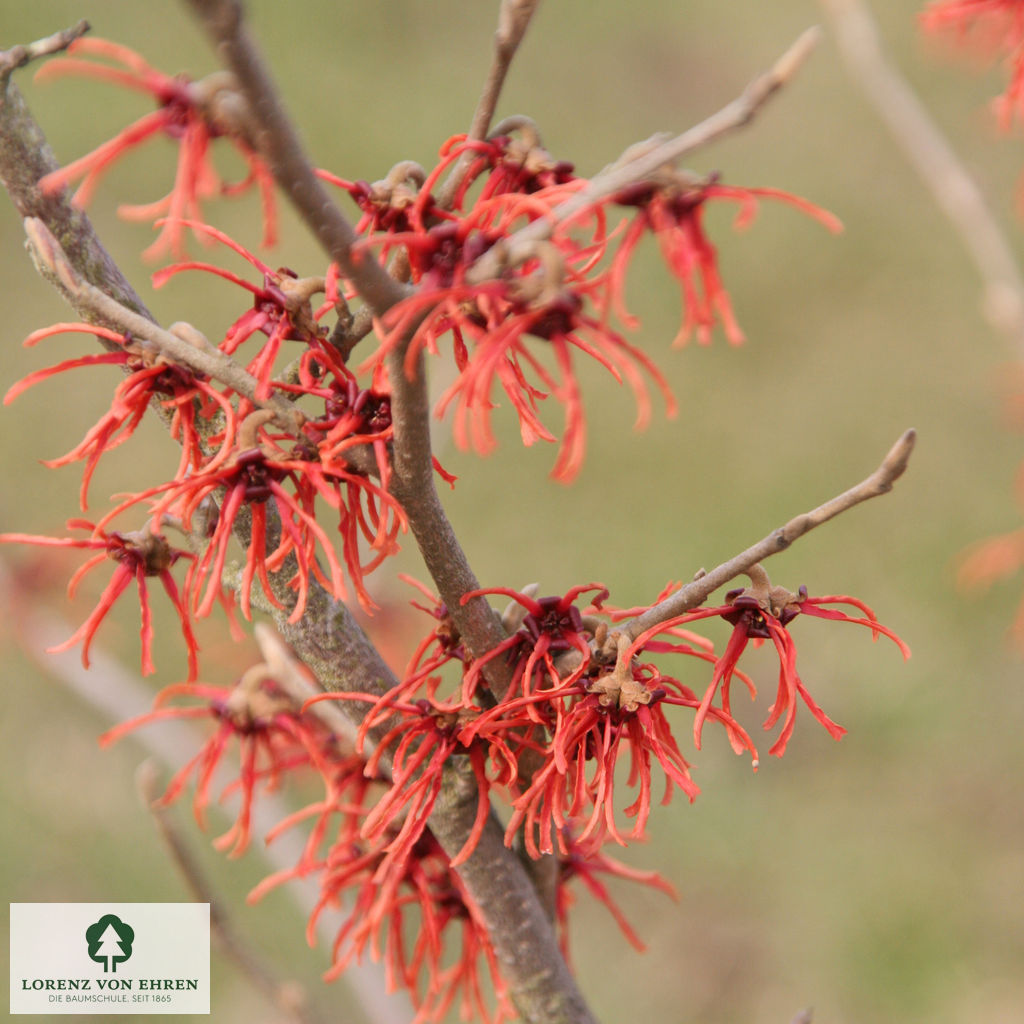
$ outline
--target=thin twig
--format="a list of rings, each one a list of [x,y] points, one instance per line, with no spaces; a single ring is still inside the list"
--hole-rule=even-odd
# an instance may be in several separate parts
[[[472,284],[494,277],[506,263],[515,264],[531,251],[536,242],[549,237],[556,227],[589,208],[604,198],[648,177],[664,166],[748,124],[772,96],[793,78],[819,40],[821,31],[811,27],[800,36],[769,70],[750,82],[739,97],[708,118],[679,135],[664,140],[656,139],[650,146],[631,146],[620,157],[591,180],[588,185],[553,210],[551,216],[534,221],[485,252],[466,276]]]
[[[225,353],[215,347],[193,328],[188,334],[190,340],[162,328],[152,320],[134,311],[80,277],[57,241],[44,223],[36,218],[26,218],[24,222],[28,248],[40,272],[59,288],[71,305],[92,323],[101,323],[148,344],[172,361],[223,383],[257,407],[270,411],[281,426],[296,436],[305,417],[290,403],[276,394],[262,400],[255,397],[259,382]]]
[[[284,1020],[302,1024],[318,1024],[324,1019],[310,1005],[304,988],[296,982],[282,980],[265,960],[245,942],[231,920],[224,900],[219,898],[170,810],[161,801],[160,771],[154,760],[143,761],[136,773],[136,785],[144,807],[149,811],[159,834],[193,898],[198,902],[209,904],[211,934],[225,956],[233,962],[255,989],[261,992],[284,1016]]]
[[[884,53],[877,26],[867,5],[860,0],[821,0],[831,20],[848,71],[887,126],[892,137],[920,177],[957,234],[980,276],[983,288],[982,311],[991,325],[1010,340],[1017,355],[1024,355],[1024,278],[1006,234],[992,213],[979,186],[903,76]]]
[[[494,54],[483,91],[477,105],[467,137],[468,140],[483,140],[489,130],[508,71],[539,4],[539,0],[501,0],[498,24],[494,38]],[[466,171],[475,155],[467,150],[460,158],[449,174],[438,195],[438,203],[446,208],[450,205]]]
[[[66,49],[70,44],[90,30],[90,24],[83,19],[73,26],[26,45],[17,45],[6,51],[0,51],[0,81],[10,75],[14,70],[23,66],[34,60]]]
[[[910,428],[896,442],[875,471],[858,484],[814,509],[793,518],[758,542],[709,572],[702,574],[667,598],[623,626],[622,631],[634,640],[645,630],[691,610],[704,602],[711,593],[764,559],[784,550],[809,531],[866,500],[888,493],[906,468],[916,439],[916,432]]]

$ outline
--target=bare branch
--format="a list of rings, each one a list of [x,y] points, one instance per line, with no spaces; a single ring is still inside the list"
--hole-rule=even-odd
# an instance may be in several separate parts
[[[101,323],[115,330],[129,333],[174,362],[223,383],[258,407],[270,411],[281,426],[293,434],[298,434],[304,416],[287,401],[276,394],[264,400],[256,397],[258,381],[193,328],[182,327],[178,334],[164,329],[151,319],[134,311],[80,277],[57,241],[44,223],[36,218],[26,218],[24,223],[29,251],[41,273],[59,289],[70,304],[90,323]]]
[[[266,623],[260,622],[254,626],[254,635],[270,674],[277,686],[300,708],[312,698],[324,692],[308,668],[297,658],[292,650],[281,638],[275,629]],[[335,701],[319,701],[309,708],[309,713],[315,715],[334,735],[355,741],[358,729],[352,718],[344,713]]]
[[[352,227],[315,175],[296,131],[284,108],[264,61],[244,22],[241,4],[236,0],[187,0],[216,46],[219,55],[234,73],[249,105],[251,120],[249,127],[253,142],[270,165],[274,178],[296,208],[311,232],[345,276],[354,283],[360,295],[379,316],[408,293],[406,286],[392,278],[374,259],[355,260],[351,254],[356,237]]]
[[[482,94],[478,102],[467,137],[471,140],[481,140],[486,137],[509,69],[538,5],[540,0],[501,0],[498,25],[494,37],[494,54]],[[473,153],[465,152],[448,176],[439,194],[438,203],[447,208],[451,203],[462,179],[473,158]]]
[[[470,127],[469,139],[481,139],[485,137],[494,114],[505,79],[512,62],[539,4],[539,0],[501,0],[498,24],[494,39],[494,56],[482,96],[479,101]]]
[[[916,439],[916,432],[910,428],[896,442],[875,471],[858,484],[807,513],[796,516],[761,540],[744,551],[697,578],[625,625],[622,630],[633,640],[646,630],[698,606],[713,592],[760,561],[790,547],[792,543],[816,527],[866,500],[888,493],[906,468]]]
[[[680,135],[668,138],[657,136],[647,143],[630,147],[614,162],[592,179],[588,185],[554,210],[551,217],[536,220],[484,253],[467,276],[471,282],[479,282],[497,275],[504,263],[515,263],[528,254],[535,243],[550,236],[556,226],[563,223],[592,206],[600,200],[648,177],[665,165],[749,123],[772,96],[791,80],[819,40],[821,34],[816,27],[805,31],[776,62],[771,69],[750,82],[741,95],[716,113]]]
[[[36,59],[64,50],[75,40],[90,30],[90,24],[83,19],[73,26],[26,45],[17,45],[6,51],[0,51],[0,80],[4,79],[17,69]]]
[[[955,230],[981,278],[983,289],[982,310],[991,325],[1010,340],[1018,355],[1024,354],[1024,279],[1010,243],[987,204],[981,189],[903,76],[884,53],[876,24],[867,5],[860,0],[821,0],[830,17],[850,75],[861,88]]]

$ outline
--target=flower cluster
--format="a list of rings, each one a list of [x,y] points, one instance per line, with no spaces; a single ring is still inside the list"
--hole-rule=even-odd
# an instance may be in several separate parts
[[[456,1004],[464,1017],[499,1024],[515,1017],[480,911],[455,870],[460,857],[449,857],[426,827],[417,807],[403,817],[381,809],[398,792],[405,803],[416,804],[403,754],[402,726],[417,714],[388,702],[390,720],[400,720],[370,758],[356,752],[309,709],[303,709],[280,685],[266,664],[257,664],[243,674],[234,686],[177,685],[164,688],[149,712],[109,730],[100,740],[105,746],[156,722],[185,719],[212,723],[204,744],[171,780],[160,802],[166,805],[182,797],[191,781],[195,819],[205,829],[212,803],[226,803],[235,820],[214,844],[234,858],[243,854],[253,840],[255,807],[264,795],[291,786],[307,791],[310,778],[321,783],[322,795],[277,823],[264,837],[270,843],[287,830],[313,822],[297,863],[266,878],[249,893],[251,903],[292,878],[317,878],[321,894],[307,925],[311,945],[326,909],[344,907],[344,918],[335,936],[327,981],[336,978],[352,963],[368,956],[383,961],[389,988],[409,990],[418,1011],[417,1021],[439,1021]],[[602,854],[588,858],[571,830],[566,828],[556,890],[557,916],[565,945],[575,879],[606,905],[633,946],[644,948],[601,879],[608,875],[674,892],[669,885],[653,872],[638,871]],[[442,769],[442,759],[432,758],[421,767],[424,785],[433,786]],[[384,771],[381,752],[393,752]]]
[[[757,759],[755,744],[731,713],[728,687],[736,676],[755,694],[756,690],[737,664],[748,644],[771,639],[780,657],[779,684],[765,727],[784,724],[770,752],[781,756],[794,728],[797,696],[836,739],[844,733],[814,703],[796,670],[796,649],[788,627],[798,615],[853,622],[891,639],[906,656],[909,650],[863,603],[847,596],[814,597],[771,585],[762,569],[754,567],[751,587],[728,593],[725,604],[669,618],[631,637],[624,622],[643,610],[606,608],[607,589],[593,583],[547,598],[502,588],[474,593],[511,597],[508,639],[479,659],[470,658],[445,606],[421,584],[415,584],[429,603],[412,602],[432,620],[398,685],[381,696],[363,692],[324,693],[300,704],[283,690],[266,664],[255,665],[232,687],[180,684],[162,690],[153,710],[106,733],[106,744],[152,722],[176,718],[209,719],[215,724],[203,747],[172,779],[163,801],[178,799],[193,778],[195,818],[204,825],[214,786],[239,800],[235,822],[215,843],[237,857],[251,842],[254,804],[261,793],[312,774],[322,784],[322,795],[282,820],[266,835],[267,841],[300,824],[310,825],[299,862],[266,878],[251,893],[253,901],[290,879],[317,877],[321,896],[308,924],[311,943],[325,908],[343,905],[347,911],[335,939],[329,979],[366,955],[385,961],[389,985],[410,990],[422,1020],[440,1020],[453,1003],[493,1024],[509,1019],[513,1012],[481,916],[455,869],[472,854],[490,815],[492,796],[504,796],[512,806],[504,840],[510,845],[521,834],[530,857],[552,854],[558,858],[554,908],[564,946],[575,880],[608,908],[630,944],[643,945],[601,876],[642,883],[675,894],[661,876],[629,867],[605,853],[605,845],[643,838],[654,796],[656,769],[664,778],[663,805],[679,787],[692,802],[699,792],[679,744],[680,717],[691,722],[696,747],[707,719],[721,724],[734,748]],[[437,797],[454,772],[476,787],[478,814],[464,846],[452,856],[440,847],[429,828]],[[712,667],[703,696],[661,670],[652,659],[683,655]],[[361,708],[354,742],[340,738],[315,707],[326,700]],[[732,636],[719,656],[710,641],[685,627],[715,616],[732,625]],[[501,659],[510,670],[511,684],[499,698],[490,688],[487,670]],[[481,970],[495,993],[491,1004],[482,996]],[[230,748],[237,748],[237,778],[228,770]],[[623,786],[634,795],[628,807],[620,796]],[[620,759],[630,764],[624,779],[618,770]],[[830,606],[855,608],[854,616]]]
[[[357,259],[403,257],[415,289],[374,323],[378,343],[354,370],[350,365],[353,285],[333,266],[309,276],[269,265],[221,231],[200,221],[199,200],[215,191],[232,192],[216,175],[207,153],[212,140],[226,138],[250,164],[249,182],[267,188],[266,167],[249,146],[244,106],[232,82],[218,75],[199,83],[158,71],[130,50],[102,40],[80,39],[41,71],[42,78],[73,74],[116,83],[152,95],[159,108],[94,152],[40,182],[44,192],[84,177],[76,202],[87,201],[103,172],[126,151],[159,131],[179,143],[176,187],[166,199],[144,210],[163,230],[154,251],[181,253],[184,231],[245,261],[259,276],[256,281],[213,263],[184,260],[158,270],[152,282],[160,288],[188,271],[210,273],[245,291],[248,306],[223,328],[215,346],[188,324],[173,329],[193,347],[231,357],[251,346],[245,369],[255,384],[245,393],[177,362],[153,344],[107,326],[61,323],[32,334],[26,344],[68,332],[94,335],[108,347],[104,355],[79,355],[31,374],[8,391],[7,402],[42,380],[81,367],[110,364],[125,372],[108,410],[73,449],[50,466],[83,461],[82,510],[96,465],[106,452],[130,439],[149,408],[163,413],[182,448],[180,460],[169,480],[123,498],[97,522],[93,543],[100,546],[118,517],[141,507],[147,518],[190,533],[190,567],[177,608],[188,631],[190,615],[204,616],[227,599],[221,584],[235,535],[243,551],[237,589],[243,614],[250,617],[255,587],[265,603],[301,618],[313,586],[373,607],[363,578],[395,551],[406,517],[390,493],[391,373],[417,374],[420,357],[450,345],[457,373],[436,402],[437,415],[453,410],[455,441],[484,453],[495,446],[491,417],[499,388],[511,403],[525,444],[543,440],[560,444],[552,475],[566,482],[578,473],[585,455],[585,415],[577,361],[591,358],[636,396],[638,429],[650,420],[652,384],[673,414],[675,402],[653,358],[610,324],[615,313],[628,329],[637,325],[624,303],[626,271],[641,236],[654,233],[684,292],[684,335],[695,327],[702,342],[719,319],[731,341],[740,337],[701,217],[707,202],[739,202],[741,220],[749,220],[759,199],[779,199],[836,228],[835,219],[800,199],[769,189],[737,189],[666,167],[649,181],[598,201],[562,223],[556,213],[588,183],[544,148],[535,125],[523,117],[502,122],[487,139],[452,138],[429,172],[406,160],[377,183],[349,182],[323,171],[320,175],[347,191],[362,211]],[[561,431],[543,418],[543,403],[551,397],[565,409]],[[548,236],[518,247],[513,240],[540,223]],[[495,269],[482,275],[477,265],[483,256],[495,260]],[[324,524],[324,506],[337,518],[337,533]],[[615,214],[631,217],[623,230],[609,226]],[[293,409],[287,423],[280,413],[282,399]]]
[[[26,346],[64,332],[101,337],[111,350],[105,354],[79,356],[31,374],[8,390],[7,403],[35,384],[66,371],[93,365],[117,365],[126,373],[114,391],[110,408],[71,451],[47,465],[58,466],[84,461],[80,503],[86,510],[89,484],[103,454],[128,441],[149,409],[162,412],[183,451],[171,478],[122,498],[96,522],[91,540],[71,544],[105,551],[122,566],[78,638],[88,643],[113,601],[124,591],[123,572],[128,559],[118,538],[135,534],[110,530],[113,521],[142,505],[150,522],[168,524],[188,535],[195,550],[188,553],[189,571],[182,583],[182,598],[169,572],[183,551],[153,571],[147,554],[139,576],[159,574],[173,599],[189,643],[190,679],[197,674],[190,618],[209,614],[217,602],[231,608],[222,583],[234,535],[242,539],[244,554],[238,590],[242,613],[250,618],[254,585],[271,606],[288,609],[294,622],[303,614],[311,585],[321,585],[342,601],[353,593],[365,608],[373,606],[363,578],[397,548],[398,535],[405,527],[404,513],[387,490],[391,425],[388,393],[360,387],[321,332],[311,326],[308,335],[288,334],[279,324],[315,323],[307,298],[296,302],[281,287],[256,289],[257,303],[281,302],[278,322],[262,311],[263,320],[248,330],[266,329],[273,345],[291,336],[306,343],[295,383],[281,386],[281,392],[307,396],[320,407],[297,415],[298,433],[274,429],[276,413],[239,396],[126,334],[90,324],[58,324],[31,334]],[[143,671],[151,671],[148,607],[142,587]],[[4,541],[68,546],[69,542],[9,533]],[[219,350],[230,351],[242,341],[237,323],[226,332]],[[178,334],[200,348],[210,344],[187,325],[177,325]],[[323,527],[322,501],[337,517],[336,538]],[[259,354],[263,371],[268,375],[274,358]]]
[[[705,721],[719,722],[736,752],[749,751],[757,768],[757,748],[732,713],[730,685],[736,676],[756,695],[755,683],[737,667],[748,643],[771,639],[779,656],[779,685],[764,728],[783,726],[769,753],[781,757],[794,730],[798,697],[835,739],[844,733],[814,702],[796,669],[796,647],[788,627],[799,614],[856,623],[892,640],[906,657],[910,651],[862,602],[847,596],[814,597],[772,586],[758,565],[750,570],[753,586],[730,592],[722,606],[694,610],[661,622],[634,637],[619,623],[627,613],[603,607],[608,592],[597,583],[576,587],[564,595],[544,598],[503,588],[467,593],[465,600],[485,594],[510,597],[520,611],[505,620],[513,627],[507,639],[479,658],[469,659],[444,607],[436,599],[425,609],[436,623],[416,651],[400,684],[376,701],[367,693],[325,694],[314,699],[371,702],[357,737],[358,750],[372,735],[376,748],[369,762],[375,771],[386,757],[393,764],[390,788],[363,825],[363,836],[378,836],[389,827],[396,830],[391,847],[399,856],[407,854],[422,835],[440,788],[440,773],[453,756],[461,754],[479,789],[477,828],[453,863],[467,858],[485,819],[489,794],[505,794],[513,807],[504,838],[509,846],[520,833],[531,857],[557,853],[563,857],[643,838],[652,805],[656,771],[664,777],[664,804],[678,787],[692,801],[699,792],[679,743],[678,708],[690,709],[695,747],[699,748]],[[652,658],[679,654],[713,665],[703,696],[663,671]],[[720,616],[734,628],[723,653],[717,656],[710,641],[685,628],[690,622]],[[488,669],[500,661],[508,671],[508,687],[497,696],[488,682]],[[633,801],[622,808],[619,760],[630,763],[625,785]],[[582,610],[576,603],[592,590],[598,595]],[[831,606],[839,604],[856,609],[856,615]]]
[[[490,415],[500,388],[516,413],[524,445],[546,440],[561,445],[551,476],[567,483],[578,473],[584,459],[586,424],[575,360],[588,356],[633,390],[637,406],[636,429],[643,429],[651,415],[650,383],[662,394],[668,415],[675,414],[675,402],[655,361],[611,325],[614,313],[628,330],[639,324],[624,304],[625,277],[638,242],[647,232],[658,237],[668,266],[684,288],[683,340],[696,325],[701,342],[709,341],[712,327],[720,320],[731,342],[742,338],[718,272],[715,252],[701,221],[705,203],[723,200],[740,204],[739,226],[750,222],[759,199],[782,200],[838,231],[838,220],[810,203],[776,190],[729,187],[668,168],[649,182],[603,198],[563,222],[557,218],[558,206],[584,190],[588,180],[575,176],[571,163],[554,159],[542,146],[535,124],[522,117],[502,122],[486,140],[451,139],[441,149],[441,160],[429,173],[405,161],[377,183],[349,182],[321,172],[326,179],[347,190],[362,211],[363,246],[385,260],[398,248],[405,254],[416,292],[390,309],[379,323],[380,346],[361,363],[360,372],[380,372],[390,354],[401,352],[403,372],[413,377],[422,353],[436,354],[449,345],[458,375],[440,397],[434,410],[440,418],[452,409],[456,444],[485,454],[495,447]],[[542,417],[542,404],[551,397],[564,408],[560,437]],[[447,205],[441,205],[433,191],[446,175],[455,175],[456,187]],[[615,215],[629,217],[624,231],[608,225]],[[546,236],[522,242],[540,222]],[[482,275],[479,263],[486,256],[493,270]]]

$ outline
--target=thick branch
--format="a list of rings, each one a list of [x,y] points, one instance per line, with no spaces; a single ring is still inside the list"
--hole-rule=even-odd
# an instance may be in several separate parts
[[[764,559],[788,548],[795,541],[816,527],[866,500],[888,493],[906,468],[916,439],[916,432],[910,428],[900,437],[874,472],[858,484],[807,513],[795,517],[749,548],[694,580],[625,625],[622,630],[633,640],[650,628],[693,609],[703,603],[712,592]]]
[[[373,259],[353,260],[351,249],[356,239],[349,224],[325,193],[307,161],[258,52],[245,27],[237,0],[190,0],[241,86],[254,116],[254,138],[276,177],[319,241],[378,317],[408,293],[407,288],[394,280]],[[458,869],[486,920],[505,979],[524,1019],[541,1024],[588,1022],[593,1019],[561,956],[551,924],[521,863],[504,845],[501,826],[492,817],[473,856]],[[402,350],[389,361],[394,429],[392,491],[406,512],[427,565],[470,650],[480,655],[505,638],[498,617],[483,598],[462,606],[461,595],[479,586],[442,508],[434,486],[425,373],[421,364],[412,380],[404,373]],[[347,651],[339,660],[332,649],[334,637],[321,631],[342,609],[316,606],[330,599],[318,591],[298,629],[279,623],[283,637],[293,643],[327,689],[353,688],[351,676],[365,672],[375,684],[390,673],[369,641],[363,643],[356,662]],[[478,797],[468,778],[463,785],[446,784],[429,826],[450,856],[461,849],[473,825]],[[345,647],[355,639],[346,629]],[[336,678],[341,665],[347,682]]]

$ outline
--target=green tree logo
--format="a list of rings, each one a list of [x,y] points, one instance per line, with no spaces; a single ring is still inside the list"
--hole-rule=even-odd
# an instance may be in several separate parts
[[[104,965],[104,972],[116,972],[117,964],[128,960],[132,953],[132,945],[135,935],[134,930],[115,915],[107,914],[86,929],[85,935],[88,945],[88,954],[91,959]]]

